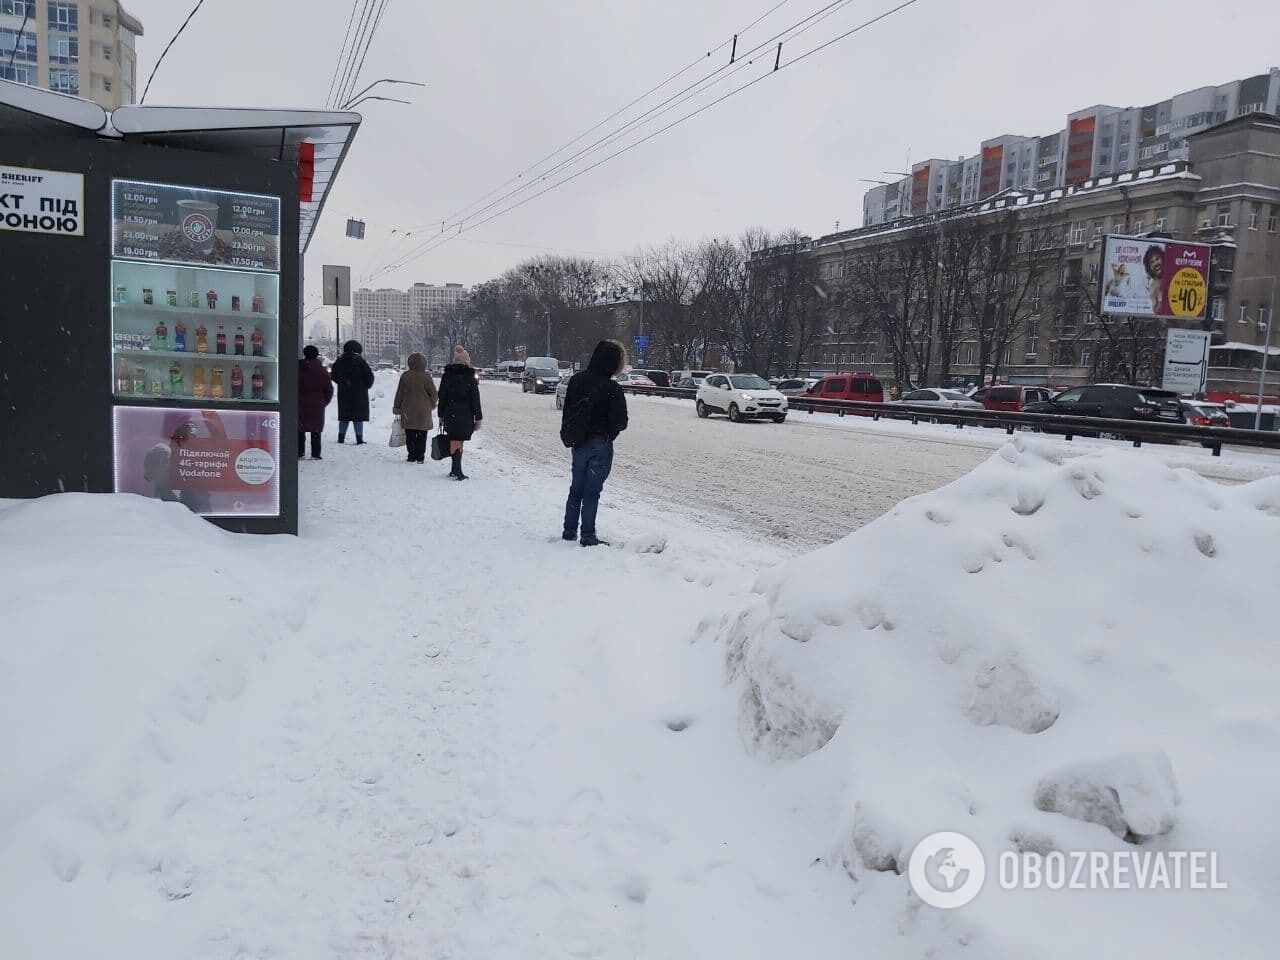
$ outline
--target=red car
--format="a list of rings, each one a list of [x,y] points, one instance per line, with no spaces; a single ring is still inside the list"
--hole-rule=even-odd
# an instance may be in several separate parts
[[[985,409],[995,411],[1021,412],[1027,404],[1047,401],[1053,396],[1053,392],[1045,387],[1014,385],[994,385],[977,389],[970,395],[972,399],[981,403]]]
[[[884,392],[882,382],[870,373],[854,373],[829,375],[822,378],[808,390],[805,396],[814,399],[828,399],[884,403]]]

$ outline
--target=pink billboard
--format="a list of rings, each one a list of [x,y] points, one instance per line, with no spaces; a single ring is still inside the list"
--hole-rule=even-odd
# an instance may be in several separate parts
[[[279,418],[276,412],[262,412],[119,406],[113,409],[115,491],[183,503],[198,515],[214,517],[277,517],[280,511]]]
[[[1104,315],[1121,315],[1203,321],[1207,314],[1210,249],[1207,245],[1141,238],[1107,236],[1102,256],[1099,312]]]

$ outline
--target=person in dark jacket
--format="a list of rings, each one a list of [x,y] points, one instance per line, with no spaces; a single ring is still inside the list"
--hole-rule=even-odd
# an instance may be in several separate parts
[[[596,519],[599,499],[612,465],[614,440],[629,425],[625,394],[615,378],[624,368],[626,360],[625,348],[617,340],[602,340],[596,347],[585,370],[575,375],[568,385],[563,407],[565,420],[579,402],[591,403],[585,439],[572,450],[572,480],[565,511],[563,539],[569,542],[579,538],[582,546],[608,545],[596,537]]]
[[[354,422],[357,445],[363,444],[363,425],[370,417],[369,391],[374,383],[374,373],[362,356],[363,348],[359,341],[351,340],[343,345],[343,354],[333,363],[330,373],[333,382],[337,384],[339,429],[337,443],[342,444],[350,424]]]
[[[416,351],[407,358],[408,370],[401,375],[393,403],[393,413],[401,418],[401,423],[406,435],[407,458],[408,462],[424,463],[428,434],[433,425],[432,412],[438,401],[437,389],[427,366],[426,356]]]
[[[299,361],[298,454],[300,460],[305,454],[306,433],[310,434],[312,460],[321,460],[321,437],[324,425],[325,409],[333,398],[334,386],[327,371],[319,358],[319,351],[313,344],[304,347],[303,358]]]
[[[474,430],[480,429],[482,414],[476,371],[471,367],[469,354],[463,347],[457,346],[454,350],[452,363],[445,367],[438,389],[438,412],[441,424],[449,440],[452,464],[449,476],[456,480],[464,480],[468,477],[462,471],[462,455],[464,442],[471,439]]]

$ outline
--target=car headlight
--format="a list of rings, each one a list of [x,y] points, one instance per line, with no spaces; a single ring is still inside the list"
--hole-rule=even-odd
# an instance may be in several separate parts
[[[742,394],[742,399],[747,402],[751,402],[755,399],[752,394]]]

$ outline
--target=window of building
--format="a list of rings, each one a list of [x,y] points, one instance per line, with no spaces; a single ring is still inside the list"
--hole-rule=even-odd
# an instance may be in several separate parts
[[[73,64],[78,62],[78,38],[74,36],[69,36],[57,34],[50,34],[48,38],[48,50],[50,62],[58,64]]]
[[[48,27],[49,31],[68,32],[78,32],[78,4],[66,2],[49,2],[47,7],[48,19]]]
[[[1091,363],[1091,351],[1088,349],[1082,349],[1080,355],[1080,365],[1083,367],[1088,367]]]
[[[1248,229],[1256,231],[1258,227],[1261,216],[1261,205],[1254,202],[1251,206],[1249,217]]]
[[[1221,297],[1215,297],[1212,301],[1211,315],[1213,319],[1219,321],[1223,319],[1225,310],[1225,300]]]
[[[78,69],[51,68],[49,72],[50,80],[49,87],[52,91],[79,96],[80,91]]]
[[[1248,305],[1249,304],[1242,302],[1239,307],[1238,323],[1243,324],[1248,323]]]
[[[1096,261],[1090,263],[1089,274],[1089,282],[1095,282],[1098,280],[1099,270],[1099,263]]]
[[[1039,314],[1042,308],[1042,292],[1039,286],[1033,289],[1031,300],[1031,308],[1033,314]]]
[[[37,67],[15,64],[11,66],[6,62],[0,62],[0,79],[33,86],[37,85]]]
[[[6,14],[18,17],[27,17],[33,22],[36,16],[35,0],[0,0],[0,15]]]
[[[974,354],[974,345],[966,345],[964,356],[965,357],[964,361],[965,365],[973,365],[975,361]]]
[[[1139,219],[1134,222],[1134,227],[1133,231],[1134,235],[1140,235],[1144,232],[1145,224],[1143,220]]]
[[[1231,213],[1229,205],[1218,206],[1217,223],[1219,227],[1227,227],[1231,225]]]
[[[1027,342],[1027,356],[1033,358],[1038,355],[1038,333],[1034,332],[1029,334]]]
[[[1157,232],[1161,232],[1165,231],[1167,223],[1167,219],[1162,216],[1156,219],[1154,230]]]
[[[36,36],[32,33],[20,32],[10,29],[0,29],[0,56],[7,66],[10,60],[20,60],[34,63],[38,58]]]

